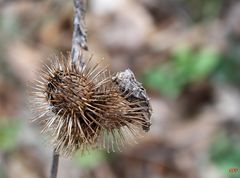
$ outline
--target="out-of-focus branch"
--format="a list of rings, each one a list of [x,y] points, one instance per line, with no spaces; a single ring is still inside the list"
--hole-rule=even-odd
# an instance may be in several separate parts
[[[57,178],[58,167],[59,161],[59,154],[55,152],[55,151],[54,149],[53,154],[52,162],[51,173],[50,178]]]
[[[71,56],[73,63],[77,63],[75,62],[79,59],[80,55],[81,57],[82,49],[87,50],[88,50],[87,43],[87,34],[84,21],[86,10],[86,0],[73,0],[74,2],[74,10],[75,12],[73,26],[73,30],[72,45]],[[80,61],[81,63],[82,65],[82,61]]]

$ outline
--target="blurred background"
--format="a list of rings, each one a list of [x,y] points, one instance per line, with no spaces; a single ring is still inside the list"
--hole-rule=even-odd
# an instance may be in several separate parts
[[[138,80],[142,82],[150,97],[153,110],[151,131],[136,145],[120,153],[107,153],[103,151],[94,151],[83,157],[77,153],[72,159],[60,158],[59,178],[198,178],[235,178],[240,177],[240,172],[232,173],[228,170],[232,168],[240,168],[240,29],[240,0],[89,0],[86,21],[88,32],[88,44],[91,52],[98,59],[104,58],[105,63],[109,64],[113,72],[123,71],[127,68],[133,70]],[[73,9],[72,1],[60,0],[0,0],[0,178],[47,178],[50,170],[52,150],[46,143],[40,133],[39,128],[30,123],[31,114],[27,106],[26,86],[28,82],[33,80],[41,61],[46,61],[53,53],[61,51],[65,52],[71,49]]]

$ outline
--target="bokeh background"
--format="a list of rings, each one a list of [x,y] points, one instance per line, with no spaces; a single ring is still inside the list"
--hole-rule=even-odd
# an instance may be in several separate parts
[[[153,110],[151,131],[135,145],[120,153],[107,153],[103,151],[94,151],[87,156],[75,155],[72,159],[66,158],[60,158],[59,178],[198,178],[235,178],[240,177],[240,172],[232,173],[228,170],[232,168],[240,168],[240,0],[89,0],[86,21],[88,32],[88,46],[96,59],[104,59],[114,73],[129,68],[134,71],[138,80],[142,82],[150,97]],[[33,80],[36,75],[35,71],[39,68],[41,61],[47,61],[52,54],[60,51],[65,52],[71,49],[73,9],[72,1],[60,0],[0,0],[0,178],[47,178],[50,170],[52,150],[41,135],[39,128],[30,122],[32,116],[28,108],[26,90],[27,83]]]

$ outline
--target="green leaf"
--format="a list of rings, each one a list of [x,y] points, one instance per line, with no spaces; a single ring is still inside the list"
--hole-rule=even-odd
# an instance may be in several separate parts
[[[176,49],[175,49],[171,60],[149,70],[144,74],[143,73],[142,81],[145,85],[154,90],[164,95],[169,97],[176,98],[181,92],[186,85],[203,80],[212,74],[217,66],[219,62],[219,56],[217,52],[211,49],[203,49],[199,51],[193,50],[186,46]]]
[[[87,153],[83,155],[82,153],[78,152],[76,154],[74,158],[76,164],[88,169],[96,167],[98,165],[105,160],[106,160],[106,157],[104,152],[97,150],[92,150]]]
[[[223,132],[216,137],[210,148],[209,153],[211,161],[219,168],[219,170],[225,173],[226,177],[235,178],[238,176],[239,178],[239,173],[230,173],[227,171],[231,168],[240,168],[240,154],[239,149],[240,151],[240,145],[239,143],[240,139],[238,138],[231,138],[227,133]]]
[[[194,59],[194,64],[192,70],[191,80],[195,81],[196,80],[200,80],[206,77],[212,72],[214,71],[217,66],[219,62],[219,56],[217,52],[211,49],[205,49],[201,51],[200,51],[198,55],[197,54],[195,61]]]
[[[0,149],[3,150],[7,150],[11,149],[16,146],[17,143],[17,139],[21,128],[21,126],[20,122],[12,119],[1,119],[0,117]]]

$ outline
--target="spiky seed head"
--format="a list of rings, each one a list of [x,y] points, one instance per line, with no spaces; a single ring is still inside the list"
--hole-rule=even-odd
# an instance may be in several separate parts
[[[36,114],[36,120],[41,122],[43,126],[43,132],[51,134],[54,147],[57,152],[64,155],[70,155],[77,150],[85,151],[91,148],[105,148],[115,151],[115,148],[121,150],[125,143],[131,143],[134,138],[144,126],[148,127],[148,120],[150,119],[145,117],[147,112],[146,106],[142,105],[143,102],[138,100],[129,100],[129,94],[124,93],[119,85],[114,82],[112,77],[106,68],[100,69],[99,65],[91,66],[89,59],[82,68],[80,64],[73,64],[69,57],[59,56],[54,58],[50,65],[45,65],[43,69],[39,74],[38,79],[34,82],[32,91],[34,110]]]
[[[117,76],[112,77],[112,81],[116,84],[124,97],[130,104],[132,108],[138,109],[138,112],[141,113],[141,117],[139,116],[141,118],[142,129],[147,132],[149,131],[151,124],[151,120],[150,120],[152,112],[152,108],[150,104],[150,100],[147,95],[146,91],[140,82],[137,81],[133,72],[129,69],[128,69],[123,72],[120,72],[115,75]]]

